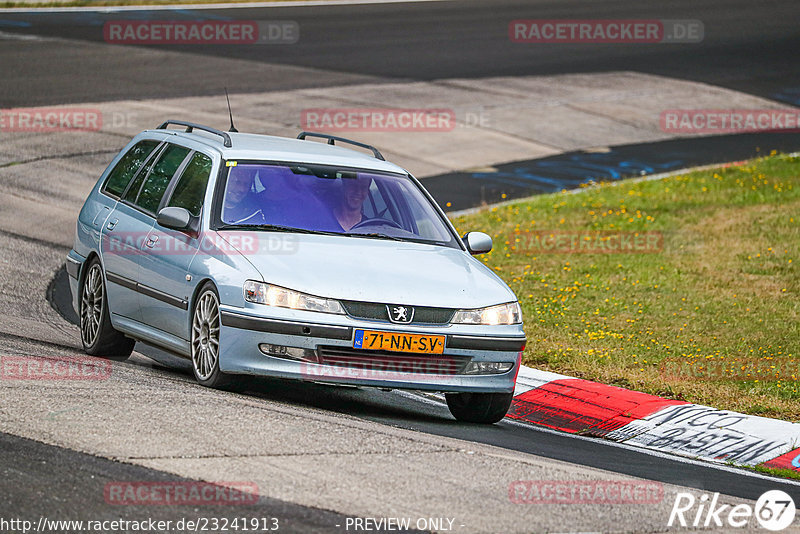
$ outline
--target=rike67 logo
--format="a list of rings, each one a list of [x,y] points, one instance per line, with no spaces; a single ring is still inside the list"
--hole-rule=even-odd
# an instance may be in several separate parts
[[[678,492],[672,509],[667,526],[673,526],[703,528],[713,527],[742,528],[747,527],[753,516],[762,528],[772,531],[780,531],[786,529],[794,522],[796,511],[795,504],[791,496],[781,490],[770,490],[761,495],[754,506],[747,504],[740,504],[733,506],[726,504],[719,504],[719,493],[714,493],[712,497],[705,493],[698,498],[687,492]]]

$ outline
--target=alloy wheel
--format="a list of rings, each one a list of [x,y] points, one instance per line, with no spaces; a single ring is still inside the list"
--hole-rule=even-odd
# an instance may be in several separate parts
[[[206,291],[200,297],[195,307],[192,325],[192,360],[196,376],[201,380],[209,380],[217,366],[219,351],[220,317],[218,299],[214,291]]]
[[[82,294],[81,313],[80,321],[81,325],[81,332],[83,343],[87,346],[93,346],[96,342],[100,331],[100,327],[103,315],[104,290],[102,272],[99,264],[94,264],[90,269],[84,282]]]

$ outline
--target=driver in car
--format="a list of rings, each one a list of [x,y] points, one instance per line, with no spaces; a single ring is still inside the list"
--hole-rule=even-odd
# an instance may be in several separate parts
[[[358,177],[354,178],[342,178],[342,189],[339,204],[333,209],[333,213],[337,220],[343,231],[348,231],[361,222],[366,219],[362,211],[362,206],[368,195],[372,179],[368,177]]]
[[[255,186],[255,179],[258,171],[256,167],[239,166],[230,173],[225,193],[223,211],[223,221],[230,224],[263,224],[265,219],[262,209],[264,205],[263,195],[257,192]]]

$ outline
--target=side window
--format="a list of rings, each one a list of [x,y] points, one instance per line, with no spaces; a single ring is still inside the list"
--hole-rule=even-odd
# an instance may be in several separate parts
[[[149,174],[144,180],[137,198],[133,202],[144,210],[151,213],[155,213],[170,182],[177,170],[190,152],[190,149],[176,145],[169,145],[161,154],[158,160],[153,166]]]
[[[205,195],[207,184],[211,173],[212,165],[212,160],[204,154],[196,152],[187,166],[177,184],[170,200],[167,206],[185,208],[195,217],[199,216],[201,211]]]
[[[152,168],[159,159],[160,155],[165,151],[163,145],[147,162],[138,173],[123,195],[122,199],[127,201],[134,202],[138,196],[140,190],[144,181],[149,175]]]
[[[118,162],[109,174],[104,184],[103,189],[105,192],[118,197],[123,193],[128,184],[147,158],[158,145],[158,141],[145,140],[138,143],[131,148]]]

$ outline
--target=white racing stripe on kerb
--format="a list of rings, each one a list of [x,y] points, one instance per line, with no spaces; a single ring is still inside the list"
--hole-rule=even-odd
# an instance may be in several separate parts
[[[563,432],[520,420],[505,418],[501,424],[523,427],[529,430],[562,436],[567,436],[572,439],[588,441],[601,445],[623,449],[659,458],[702,467],[733,473],[738,475],[776,482],[775,477],[718,463],[709,463],[704,459],[695,459],[691,456],[676,456],[674,452],[665,452],[623,442],[594,437],[584,436],[577,434],[567,434]],[[397,394],[408,399],[443,408],[444,400],[444,395],[415,391],[395,390]],[[800,488],[800,481],[789,479],[779,479],[778,483],[794,485]],[[537,371],[523,366],[520,370],[527,369],[536,373],[546,373],[542,371]],[[548,373],[560,377],[564,376],[553,373]]]
[[[571,377],[550,372],[538,370],[525,366],[521,366],[517,379],[514,396],[520,395],[530,390],[535,389],[555,380],[570,379]]]
[[[800,442],[800,424],[733,412],[700,405],[689,404],[669,406],[643,419],[631,423],[607,435],[607,439],[715,462],[732,462],[736,464],[753,466],[775,458],[797,447]]]
[[[719,463],[730,462],[741,465],[753,466],[773,459],[800,446],[800,424],[779,420],[743,414],[696,404],[669,405],[645,418],[634,421],[606,435],[605,439],[635,447],[644,448]],[[571,379],[572,377],[534,369],[524,366],[520,369],[515,396],[519,395],[555,380]]]
[[[659,458],[712,469],[734,473],[738,475],[766,480],[780,484],[787,484],[800,487],[800,481],[791,479],[776,479],[775,477],[735,467],[717,463],[710,463],[689,457],[677,456],[673,453],[663,452],[625,443],[610,441],[600,438],[584,436],[577,434],[569,434],[542,426],[507,418],[500,424],[507,424],[524,427],[540,432],[569,437],[573,439],[593,442],[599,445],[619,448]]]

